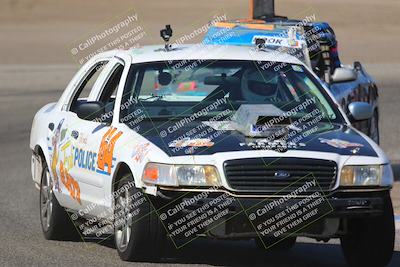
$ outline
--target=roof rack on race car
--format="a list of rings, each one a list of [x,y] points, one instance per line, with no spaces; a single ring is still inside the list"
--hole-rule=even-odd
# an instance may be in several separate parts
[[[287,53],[296,57],[308,66],[311,66],[308,50],[303,27],[294,25],[267,24],[264,20],[244,19],[246,20],[233,20],[214,23],[209,29],[203,41],[204,44],[210,44],[219,45],[217,44],[228,45],[243,46],[256,45],[258,49],[263,48],[265,51],[265,48],[279,52]],[[259,41],[263,38],[264,42]]]

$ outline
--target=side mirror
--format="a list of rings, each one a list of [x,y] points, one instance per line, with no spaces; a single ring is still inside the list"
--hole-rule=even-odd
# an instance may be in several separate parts
[[[348,116],[351,122],[356,122],[360,121],[367,120],[373,117],[373,110],[372,106],[368,103],[366,102],[353,102],[348,105],[349,114]]]
[[[100,120],[103,114],[105,114],[105,106],[102,102],[98,101],[89,101],[87,102],[83,102],[79,104],[76,108],[76,113],[79,118],[86,120]]]
[[[357,79],[357,73],[352,69],[340,67],[338,68],[336,68],[331,78],[333,83],[346,82],[353,81]]]

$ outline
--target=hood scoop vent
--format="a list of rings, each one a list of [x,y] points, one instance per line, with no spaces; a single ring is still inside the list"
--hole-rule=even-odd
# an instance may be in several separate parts
[[[291,123],[290,118],[285,117],[285,112],[271,104],[244,104],[246,105],[241,105],[232,118],[232,124],[233,128],[243,134],[247,137],[251,137],[255,138],[258,137],[267,138],[267,136],[271,140],[279,139],[285,137],[288,133],[288,127]]]

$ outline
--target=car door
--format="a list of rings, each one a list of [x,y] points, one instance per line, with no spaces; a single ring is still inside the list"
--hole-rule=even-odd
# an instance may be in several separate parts
[[[80,154],[78,149],[80,145],[86,142],[85,136],[79,136],[79,129],[84,129],[94,123],[86,120],[82,120],[77,117],[76,109],[79,104],[90,101],[91,93],[104,75],[111,58],[103,57],[105,58],[97,57],[81,67],[69,86],[66,91],[68,95],[65,99],[61,109],[52,120],[53,125],[48,137],[49,146],[52,150],[50,164],[50,168],[54,182],[54,191],[57,198],[62,206],[76,210],[83,210],[92,202],[98,203],[98,199],[102,198],[101,184],[91,183],[90,173],[87,175],[82,174],[82,168],[79,168],[77,158]],[[91,154],[86,158],[91,158]]]
[[[72,168],[70,173],[80,185],[80,197],[83,206],[90,205],[90,210],[86,210],[88,214],[102,216],[107,208],[104,192],[104,183],[112,178],[115,167],[115,163],[114,150],[115,144],[123,133],[111,124],[114,114],[115,97],[124,69],[124,65],[122,61],[118,59],[112,59],[105,67],[95,84],[88,98],[88,101],[99,101],[103,103],[105,107],[104,112],[97,118],[93,120],[89,120],[79,117],[77,113],[72,110],[69,111],[68,121],[71,132],[70,138],[72,147]]]

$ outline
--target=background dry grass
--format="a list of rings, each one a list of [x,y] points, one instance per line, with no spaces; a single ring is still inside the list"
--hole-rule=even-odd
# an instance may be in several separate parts
[[[0,0],[0,33],[1,39],[0,48],[0,64],[9,63],[73,63],[67,46],[78,37],[89,34],[108,21],[129,9],[134,8],[139,16],[139,22],[144,28],[147,34],[143,44],[160,43],[159,30],[165,24],[172,23],[176,36],[186,32],[190,32],[196,25],[201,25],[209,21],[213,14],[224,13],[230,18],[246,18],[248,14],[248,0],[210,0],[206,1],[192,0],[140,0],[130,1],[126,0],[116,1],[101,0],[93,1],[63,0]],[[337,33],[342,57],[346,62],[351,62],[357,59],[367,63],[379,63],[400,62],[400,54],[397,47],[400,42],[399,17],[400,1],[396,0],[375,1],[371,0],[342,0],[330,1],[308,0],[276,0],[277,14],[287,15],[294,18],[301,18],[307,15],[316,14],[317,20],[329,21]],[[200,37],[192,41],[197,42]]]

